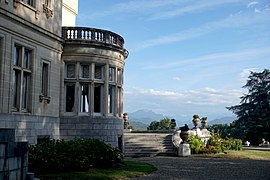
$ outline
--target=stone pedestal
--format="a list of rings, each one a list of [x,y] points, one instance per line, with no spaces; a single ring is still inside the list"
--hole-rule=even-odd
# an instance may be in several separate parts
[[[178,150],[178,156],[183,157],[192,155],[191,154],[191,150],[188,143],[183,143],[185,144],[180,144]]]

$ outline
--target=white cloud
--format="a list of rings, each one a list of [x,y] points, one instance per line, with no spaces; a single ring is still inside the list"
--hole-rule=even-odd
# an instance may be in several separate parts
[[[155,46],[159,46],[161,45],[174,43],[196,38],[214,31],[221,29],[234,28],[238,28],[245,27],[252,24],[253,26],[258,23],[269,21],[269,15],[270,15],[268,11],[263,12],[265,13],[257,13],[257,15],[256,16],[252,16],[248,13],[237,13],[226,18],[218,21],[207,23],[195,28],[188,29],[188,30],[163,36],[153,39],[148,40],[141,42],[137,43],[140,45],[134,47],[132,51],[138,51],[147,48]]]
[[[125,91],[125,97],[128,98],[128,96],[132,96],[138,98],[138,96],[143,96],[145,100],[146,101],[147,101],[147,97],[150,99],[155,98],[153,99],[158,99],[161,101],[165,100],[173,102],[185,103],[194,104],[228,104],[235,103],[243,93],[238,90],[219,90],[211,88],[206,88],[197,90],[179,91],[177,92],[173,91],[169,91],[150,89],[137,88],[133,88],[131,92],[127,93]]]
[[[124,92],[125,102],[125,111],[135,111],[139,109],[150,109],[158,113],[171,116],[178,116],[180,121],[185,120],[189,121],[189,117],[191,117],[194,113],[210,117],[215,117],[228,116],[233,115],[224,107],[229,107],[240,103],[240,98],[243,94],[238,90],[231,90],[207,88],[201,89],[181,91],[158,90],[152,89],[132,88],[134,89],[130,89],[129,93]]]
[[[268,47],[263,47],[248,49],[241,50],[233,52],[227,52],[210,54],[198,57],[187,59],[177,59],[176,61],[169,63],[157,65],[156,64],[152,64],[143,68],[147,69],[168,69],[182,67],[187,64],[193,65],[196,64],[216,63],[218,62],[222,64],[225,62],[228,64],[231,62],[235,63],[253,59],[266,58],[270,57],[270,46]]]
[[[180,81],[182,79],[180,77],[176,76],[172,78],[173,80]]]
[[[259,3],[257,1],[253,1],[253,2],[248,3],[247,8],[253,7]]]
[[[256,67],[252,68],[249,68],[243,69],[239,76],[240,76],[239,79],[242,84],[243,84],[247,81],[248,77],[249,76],[251,72],[257,72],[258,70],[258,68],[254,68]]]
[[[189,13],[195,13],[203,11],[209,10],[209,8],[213,8],[219,6],[221,6],[225,4],[229,4],[239,2],[239,0],[226,0],[210,1],[208,0],[204,1],[200,0],[202,1],[195,1],[192,5],[182,6],[176,7],[175,10],[166,11],[162,11],[158,13],[153,15],[150,19],[152,20],[163,19],[174,18],[172,17],[178,16]]]

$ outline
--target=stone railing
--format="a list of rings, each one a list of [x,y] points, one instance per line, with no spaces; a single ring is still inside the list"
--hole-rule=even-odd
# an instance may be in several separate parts
[[[82,27],[62,27],[62,36],[65,41],[70,41],[68,40],[75,41],[81,41],[97,43],[101,43],[107,45],[111,45],[124,49],[124,39],[119,35],[110,31],[92,28]]]

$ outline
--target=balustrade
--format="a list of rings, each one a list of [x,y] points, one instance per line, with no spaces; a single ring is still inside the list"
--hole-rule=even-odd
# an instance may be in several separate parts
[[[64,39],[65,40],[81,41],[81,40],[93,42],[97,42],[107,44],[113,45],[122,48],[124,48],[124,39],[119,35],[110,31],[92,28],[82,27],[62,27],[62,36]]]

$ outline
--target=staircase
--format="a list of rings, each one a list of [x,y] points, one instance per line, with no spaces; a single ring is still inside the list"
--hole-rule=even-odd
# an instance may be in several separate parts
[[[126,133],[128,132],[124,133],[124,140],[125,148],[124,153],[126,157],[142,157],[161,156],[176,156],[176,151],[172,143],[172,133]]]

